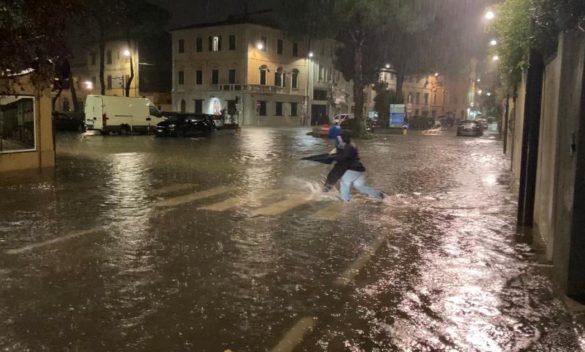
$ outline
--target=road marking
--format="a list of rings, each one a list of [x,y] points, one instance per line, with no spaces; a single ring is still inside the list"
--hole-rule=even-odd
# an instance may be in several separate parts
[[[198,208],[198,209],[216,211],[223,211],[239,206],[249,203],[271,196],[280,192],[279,190],[265,190],[260,192],[252,193],[248,194],[242,197],[236,197],[230,198],[221,202],[216,203]]]
[[[214,196],[222,194],[227,193],[234,190],[235,187],[225,186],[218,187],[182,196],[175,197],[160,201],[154,204],[157,207],[171,207],[191,202],[197,200]]]
[[[313,317],[303,317],[289,330],[283,338],[270,352],[291,352],[295,349],[297,345],[301,343],[306,333],[313,329],[316,323],[317,319]]]
[[[157,196],[165,194],[194,188],[197,184],[176,184],[170,186],[159,188],[160,189],[155,189],[149,193],[152,196]]]
[[[284,200],[280,201],[254,211],[251,216],[253,217],[260,216],[274,216],[279,215],[289,210],[297,207],[310,201],[313,198],[309,195],[293,195]]]
[[[15,255],[20,254],[40,248],[46,247],[52,245],[70,240],[79,237],[96,233],[105,229],[103,228],[95,228],[93,229],[75,232],[68,235],[63,236],[49,240],[37,243],[32,244],[19,248],[6,250],[5,253],[9,255]]]
[[[332,221],[337,219],[341,214],[344,208],[344,203],[340,202],[335,202],[331,204],[320,210],[312,215],[311,217],[319,220]]]
[[[343,287],[348,285],[355,277],[359,272],[367,263],[375,253],[385,241],[387,239],[383,236],[380,236],[353,262],[347,270],[343,273],[334,281],[334,285]]]

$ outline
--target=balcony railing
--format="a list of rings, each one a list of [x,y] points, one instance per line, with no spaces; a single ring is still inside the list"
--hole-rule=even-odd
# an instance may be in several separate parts
[[[300,92],[298,89],[292,89],[288,87],[281,87],[268,85],[250,84],[220,84],[215,86],[218,91],[243,91],[260,93],[283,94],[288,94]]]

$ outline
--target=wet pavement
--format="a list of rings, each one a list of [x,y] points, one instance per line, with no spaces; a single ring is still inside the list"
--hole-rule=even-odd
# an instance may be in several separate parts
[[[585,339],[560,301],[553,296],[551,284],[526,239],[517,235],[514,226],[516,202],[508,164],[501,154],[501,143],[492,138],[457,138],[450,133],[432,136],[381,136],[358,143],[369,183],[391,195],[381,203],[355,194],[350,204],[342,204],[333,193],[323,194],[320,187],[330,166],[299,159],[330,150],[328,141],[307,136],[304,129],[250,129],[198,139],[159,139],[149,136],[83,136],[68,133],[57,136],[58,168],[44,174],[0,174],[0,351],[526,351],[582,351]]]

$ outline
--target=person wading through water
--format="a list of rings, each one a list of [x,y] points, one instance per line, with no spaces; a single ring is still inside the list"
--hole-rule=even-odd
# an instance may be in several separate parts
[[[385,198],[386,194],[367,185],[365,181],[365,168],[359,158],[358,150],[351,142],[351,136],[349,131],[342,131],[341,136],[342,143],[338,147],[337,152],[334,156],[336,163],[328,175],[325,184],[324,191],[326,192],[332,189],[338,180],[341,179],[340,188],[341,199],[345,202],[349,202],[351,197],[350,192],[352,186],[359,192],[367,195],[373,198],[380,199]]]

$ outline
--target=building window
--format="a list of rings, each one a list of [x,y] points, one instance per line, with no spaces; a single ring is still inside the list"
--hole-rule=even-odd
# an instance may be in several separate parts
[[[203,41],[201,37],[197,37],[196,40],[196,51],[198,52],[202,52],[203,50]]]
[[[36,144],[35,140],[37,121],[35,109],[35,98],[30,96],[6,95],[0,95],[0,152],[13,151],[36,150]]]
[[[275,73],[275,86],[279,87],[283,87],[285,86],[284,82],[285,78],[285,75],[282,68],[283,67],[279,67]]]
[[[283,116],[283,103],[281,102],[276,102],[276,111],[275,115],[278,116]]]
[[[180,111],[181,113],[185,113],[186,111],[186,104],[185,100],[181,100],[180,105]]]
[[[277,44],[277,54],[282,55],[283,53],[283,41],[282,39],[278,39]]]
[[[294,42],[293,44],[292,42],[292,54],[294,57],[298,57],[298,43]]]
[[[408,93],[407,103],[408,101],[408,103],[412,103],[413,101],[413,93]]]
[[[427,105],[429,104],[429,93],[425,93],[424,96],[424,104]]]
[[[419,116],[420,111],[421,110],[417,109],[415,111],[415,116]]]
[[[232,116],[237,114],[237,105],[236,100],[228,100],[227,103],[227,111],[228,115]]]
[[[212,84],[219,84],[219,70],[215,69],[213,70],[212,71]]]
[[[197,70],[196,73],[196,85],[202,85],[203,83],[203,71],[201,70]]]
[[[194,112],[197,113],[203,113],[203,100],[199,99],[198,99],[194,101]]]
[[[260,68],[260,85],[266,85],[267,83],[267,73],[268,69],[266,65],[262,65]]]
[[[106,63],[109,65],[113,64],[112,63],[112,51],[110,50],[109,49],[106,53]]]
[[[267,112],[266,110],[267,104],[267,102],[265,101],[258,101],[258,110],[259,116],[266,116]]]
[[[179,39],[178,44],[178,52],[180,53],[184,53],[184,41],[183,39]]]
[[[298,89],[298,86],[299,70],[295,69],[293,69],[292,74],[292,88],[294,89]]]
[[[90,56],[91,65],[96,65],[96,52],[92,52],[91,51]]]
[[[260,41],[262,44],[262,48],[261,50],[265,52],[267,52],[267,38],[265,37],[261,37]]]
[[[316,100],[323,101],[327,100],[327,91],[325,90],[315,89],[313,93],[313,99]]]
[[[291,107],[290,114],[292,116],[297,116],[298,112],[298,103],[290,103]]]
[[[178,74],[178,83],[179,85],[183,85],[184,83],[184,73],[183,71],[179,71]]]
[[[236,50],[236,36],[234,35],[230,35],[229,38],[229,50]]]
[[[236,82],[236,70],[234,69],[230,69],[228,72],[228,83],[231,84],[235,84]]]
[[[418,91],[416,94],[416,98],[415,102],[417,105],[420,104],[420,94]]]
[[[209,39],[209,51],[212,52],[217,52],[221,51],[221,36],[210,36]]]
[[[112,76],[110,75],[108,75],[107,78],[106,88],[108,89],[112,89]]]

